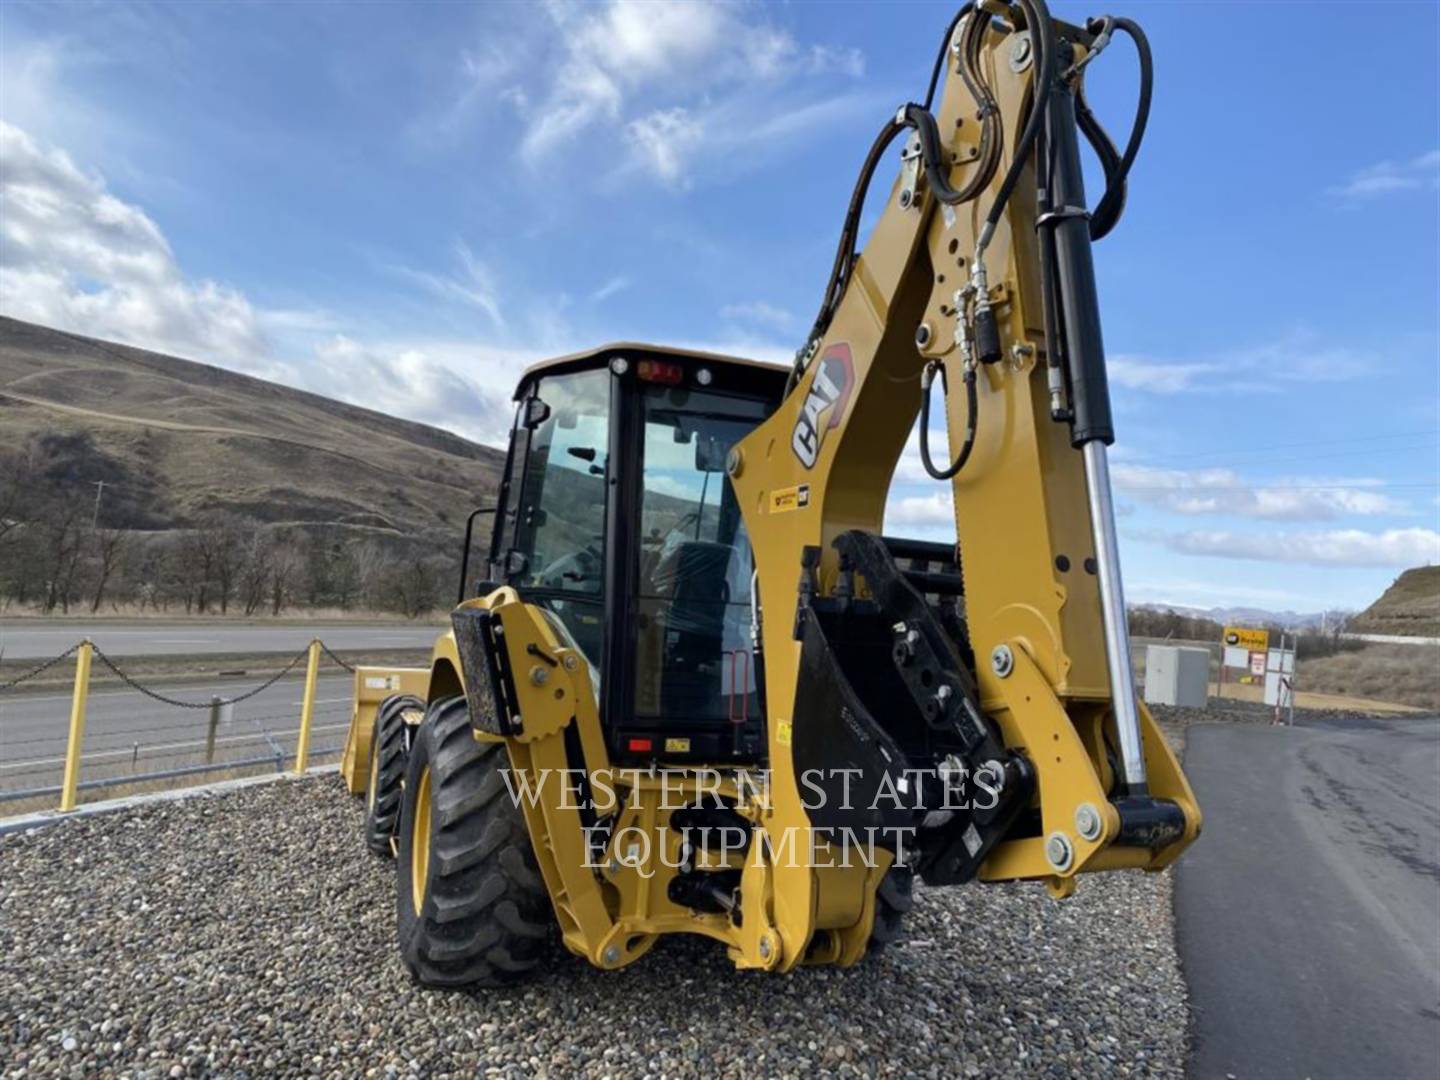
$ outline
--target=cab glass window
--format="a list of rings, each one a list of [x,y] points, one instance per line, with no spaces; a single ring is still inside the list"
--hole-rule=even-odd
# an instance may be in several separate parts
[[[518,501],[515,541],[510,559],[510,583],[556,613],[594,665],[598,665],[602,639],[606,484],[608,460],[610,374],[604,369],[542,377],[533,396],[522,405],[520,422],[531,428]]]
[[[644,427],[635,663],[636,717],[686,722],[728,719],[738,723],[757,714],[758,701],[750,635],[750,595],[753,561],[740,510],[724,469],[728,451],[765,417],[766,404],[753,399],[680,388],[646,387],[642,399]]]

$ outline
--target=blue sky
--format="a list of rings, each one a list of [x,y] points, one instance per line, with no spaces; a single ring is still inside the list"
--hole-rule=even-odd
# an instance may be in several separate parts
[[[7,0],[0,24],[0,312],[241,369],[498,441],[516,371],[532,359],[621,337],[785,358],[799,342],[817,305],[854,175],[876,129],[900,102],[919,97],[950,8],[942,5],[699,4],[35,4]],[[1157,54],[1155,107],[1121,227],[1096,249],[1119,429],[1114,463],[1130,600],[1304,610],[1365,606],[1403,567],[1440,559],[1440,255],[1440,6],[1427,2],[1366,4],[1299,3],[1116,3],[1110,10],[1142,19]],[[903,462],[889,513],[893,531],[945,534],[949,495]],[[1118,139],[1132,112],[1136,65],[1123,40],[1090,69],[1090,99]],[[1055,2],[1057,16],[1078,20],[1102,9]]]

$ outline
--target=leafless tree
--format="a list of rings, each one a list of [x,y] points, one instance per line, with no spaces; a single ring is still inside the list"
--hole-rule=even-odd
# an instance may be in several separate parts
[[[298,542],[290,538],[282,540],[278,539],[270,551],[269,566],[269,578],[271,614],[277,616],[291,602],[300,583],[305,562],[304,554]]]
[[[117,568],[127,543],[127,534],[121,530],[109,529],[97,529],[90,536],[94,565],[94,578],[92,599],[90,609],[92,613],[98,612],[103,599],[106,588]]]
[[[37,521],[40,545],[39,549],[46,591],[44,609],[47,614],[60,607],[63,613],[68,613],[83,546],[84,527],[82,510],[76,500],[57,497],[45,502]]]
[[[4,549],[7,539],[13,540],[17,531],[23,527],[29,518],[27,502],[33,498],[36,477],[32,455],[26,452],[10,451],[0,453],[0,550]]]
[[[360,594],[367,605],[372,608],[384,607],[385,602],[385,584],[392,575],[394,570],[393,560],[378,543],[368,542],[359,547],[356,553],[357,570]]]
[[[182,559],[186,575],[187,593],[194,598],[196,610],[203,614],[213,606],[225,614],[235,587],[238,539],[236,527],[225,518],[206,519],[201,527],[187,533],[182,545]]]
[[[392,579],[392,607],[409,617],[413,618],[433,610],[438,603],[440,570],[443,560],[414,553],[401,564]]]
[[[251,616],[265,604],[269,584],[270,568],[270,543],[261,533],[253,533],[245,541],[239,552],[237,560],[238,603],[242,606],[245,616]]]

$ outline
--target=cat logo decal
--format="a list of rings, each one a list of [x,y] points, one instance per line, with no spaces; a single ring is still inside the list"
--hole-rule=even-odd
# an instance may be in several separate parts
[[[814,467],[827,432],[839,426],[854,387],[855,380],[852,355],[848,344],[838,343],[829,347],[816,364],[816,369],[792,434],[792,449],[806,469]]]

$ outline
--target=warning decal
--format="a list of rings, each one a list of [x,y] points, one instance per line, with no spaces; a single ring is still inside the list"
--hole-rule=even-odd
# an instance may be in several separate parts
[[[807,483],[795,486],[773,490],[770,495],[769,508],[770,513],[780,513],[803,509],[809,506],[810,488]]]

